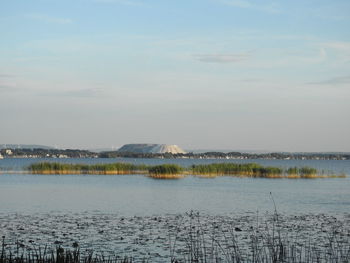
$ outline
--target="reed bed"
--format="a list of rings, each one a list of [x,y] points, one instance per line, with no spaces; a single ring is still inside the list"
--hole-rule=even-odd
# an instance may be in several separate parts
[[[161,165],[158,165],[149,167],[148,169],[149,177],[156,179],[179,179],[185,177],[183,176],[185,175],[181,174],[184,170],[181,166],[174,164],[165,164]]]
[[[231,263],[246,262],[260,263],[271,262],[283,262],[287,263],[291,262],[326,263],[341,263],[350,262],[350,250],[349,229],[335,229],[329,233],[326,242],[321,244],[317,241],[317,237],[310,236],[308,240],[300,239],[300,232],[286,234],[284,227],[279,220],[280,215],[276,212],[273,216],[272,223],[263,227],[259,227],[258,220],[256,226],[252,226],[249,231],[249,246],[243,246],[239,239],[240,234],[243,230],[237,227],[232,226],[228,231],[221,229],[221,225],[213,225],[211,232],[201,223],[201,219],[199,213],[191,213],[191,222],[185,238],[186,245],[186,249],[176,251],[176,241],[182,238],[176,235],[172,241],[174,246],[171,246],[171,262],[186,262],[191,263],[196,262],[200,263],[225,262]]]
[[[120,163],[98,164],[68,164],[53,162],[41,162],[32,164],[28,167],[29,171],[35,174],[107,174],[105,175],[112,174],[133,174],[144,173],[149,168],[145,165],[136,165],[128,163]]]
[[[17,247],[14,253],[11,251],[8,252],[5,248],[7,245],[4,241],[4,237],[1,245],[2,249],[0,257],[0,263],[133,263],[134,261],[132,257],[122,256],[107,256],[107,257],[102,254],[100,255],[96,254],[91,250],[86,253],[82,254],[79,248],[72,250],[66,250],[60,246],[55,248],[49,248],[46,246],[42,249],[41,247],[31,250],[27,250],[21,249]],[[143,263],[149,262],[146,260],[137,261]]]
[[[212,163],[214,164],[198,165],[192,165],[191,170],[194,175],[211,177],[220,176],[231,175],[229,176],[248,177],[271,178],[286,178],[293,179],[299,178],[308,179],[317,178],[340,177],[345,177],[345,175],[331,175],[321,174],[317,169],[310,167],[293,167],[286,170],[278,167],[264,166],[254,163],[241,164],[233,163]]]
[[[32,164],[28,168],[29,172],[36,174],[91,174],[112,175],[135,174],[140,174],[147,175],[152,178],[159,179],[177,179],[185,177],[187,175],[192,175],[204,178],[212,178],[220,176],[250,177],[255,178],[268,178],[305,179],[328,178],[345,178],[346,174],[333,174],[331,173],[325,174],[312,167],[292,167],[287,169],[283,169],[279,167],[263,166],[259,164],[253,163],[240,164],[236,163],[218,163],[195,165],[188,167],[184,167],[174,164],[167,164],[148,166],[143,164],[139,165],[127,163],[92,164],[68,164],[52,162],[41,162]]]

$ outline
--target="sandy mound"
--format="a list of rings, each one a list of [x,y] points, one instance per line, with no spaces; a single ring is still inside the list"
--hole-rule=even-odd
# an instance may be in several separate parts
[[[186,153],[181,148],[176,145],[156,144],[126,144],[119,149],[118,152],[123,152],[142,153],[171,153],[175,154],[180,153]]]

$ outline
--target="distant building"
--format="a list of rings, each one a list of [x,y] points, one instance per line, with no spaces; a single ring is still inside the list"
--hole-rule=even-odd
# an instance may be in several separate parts
[[[186,153],[186,152],[176,145],[156,144],[126,144],[119,149],[118,152],[140,153],[168,153],[177,154]]]

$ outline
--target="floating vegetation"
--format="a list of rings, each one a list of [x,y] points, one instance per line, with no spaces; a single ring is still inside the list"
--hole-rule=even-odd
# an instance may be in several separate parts
[[[320,263],[333,262],[350,262],[350,238],[348,215],[344,213],[344,217],[336,217],[332,215],[320,214],[285,215],[276,212],[272,214],[247,213],[239,215],[210,215],[197,212],[189,212],[185,214],[123,217],[113,214],[62,214],[26,216],[14,214],[0,220],[0,224],[4,226],[1,231],[5,234],[0,241],[0,263],[61,263],[75,262],[95,263],[106,262],[112,263],[151,262],[205,263],[224,262],[252,262],[256,263],[275,262],[316,262]],[[13,223],[7,225],[9,221]]]
[[[312,167],[292,167],[287,169],[283,169],[279,167],[265,166],[255,163],[248,163],[244,164],[236,163],[218,163],[195,165],[188,167],[184,167],[174,164],[166,164],[150,166],[141,164],[137,165],[129,163],[88,164],[69,164],[53,162],[42,162],[31,164],[27,169],[34,174],[99,174],[106,175],[129,174],[140,174],[147,175],[152,178],[161,179],[173,179],[182,178],[186,175],[192,175],[207,178],[213,178],[219,176],[254,177],[255,178],[273,178],[302,179],[329,178],[345,178],[346,174],[325,174]]]

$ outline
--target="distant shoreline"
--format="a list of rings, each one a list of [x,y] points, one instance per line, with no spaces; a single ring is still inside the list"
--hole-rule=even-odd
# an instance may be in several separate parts
[[[39,148],[35,149],[0,149],[0,159],[5,158],[53,158],[51,159],[60,158],[147,158],[170,159],[214,159],[247,160],[254,159],[277,160],[350,160],[350,153],[287,153],[283,152],[265,153],[258,153],[230,152],[226,153],[222,152],[188,153],[179,153],[175,154],[169,153],[140,153],[130,152],[108,151],[99,153],[86,150],[72,149],[46,149]]]

